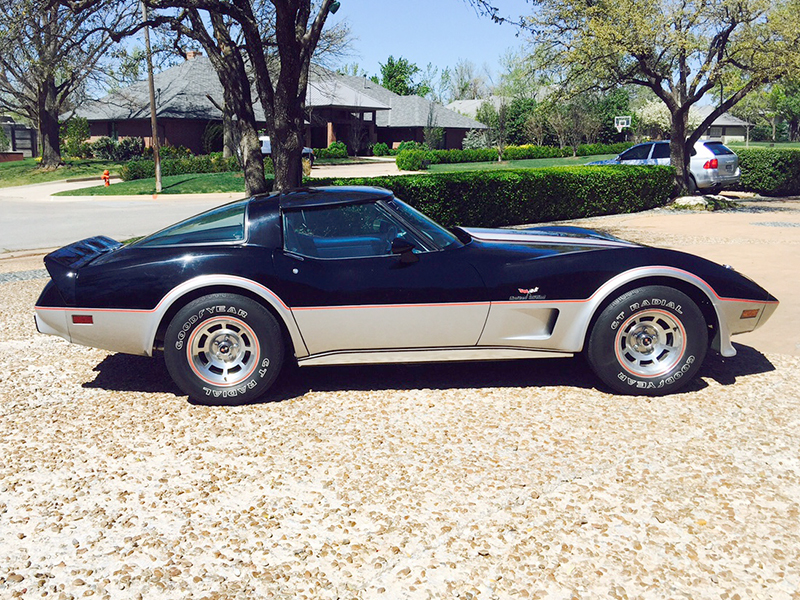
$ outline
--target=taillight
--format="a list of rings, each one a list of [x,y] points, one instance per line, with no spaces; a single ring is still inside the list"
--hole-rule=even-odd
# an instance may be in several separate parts
[[[703,166],[704,169],[718,169],[718,161],[717,157],[707,161],[706,162]]]

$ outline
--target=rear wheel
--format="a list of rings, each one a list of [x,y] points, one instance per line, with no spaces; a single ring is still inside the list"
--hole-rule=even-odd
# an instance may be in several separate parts
[[[181,309],[171,321],[166,331],[164,355],[167,368],[174,381],[187,394],[199,403],[208,404],[238,405],[253,401],[267,391],[277,377],[284,359],[284,348],[280,328],[274,316],[262,306],[251,299],[233,294],[212,294],[193,301]]]
[[[590,334],[587,350],[588,362],[596,374],[615,391],[628,394],[663,395],[677,391],[693,379],[704,360],[708,344],[708,330],[702,313],[692,300],[680,291],[662,286],[648,286],[633,290],[617,298],[601,312]]]

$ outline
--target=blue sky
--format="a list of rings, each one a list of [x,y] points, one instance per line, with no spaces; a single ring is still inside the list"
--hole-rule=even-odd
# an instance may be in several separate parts
[[[508,49],[521,47],[523,39],[515,37],[516,30],[512,26],[495,24],[489,18],[477,15],[474,8],[465,0],[340,0],[342,6],[336,14],[330,16],[330,22],[349,20],[353,37],[353,56],[345,59],[345,63],[357,62],[370,75],[379,74],[379,64],[384,63],[389,56],[404,57],[424,69],[429,62],[441,69],[448,66],[453,67],[460,58],[468,59],[480,68],[487,64],[495,76],[500,71],[500,58]],[[524,0],[496,0],[503,14],[517,16],[530,13],[532,7]]]

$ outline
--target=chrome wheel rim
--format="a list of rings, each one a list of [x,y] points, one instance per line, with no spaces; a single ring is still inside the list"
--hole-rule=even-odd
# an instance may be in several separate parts
[[[260,352],[257,337],[251,328],[241,320],[226,316],[208,319],[192,333],[187,349],[189,364],[196,375],[206,382],[221,387],[237,385],[247,379],[253,372],[258,364]]]
[[[682,359],[686,346],[686,334],[682,324],[673,314],[659,310],[649,310],[632,315],[620,328],[616,337],[616,355],[623,368],[632,374],[641,377],[657,377],[670,372]]]

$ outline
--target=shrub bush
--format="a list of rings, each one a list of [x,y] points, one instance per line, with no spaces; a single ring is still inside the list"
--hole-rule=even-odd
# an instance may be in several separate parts
[[[387,144],[379,142],[372,146],[373,155],[378,156],[387,156],[390,154],[390,150]]]
[[[210,173],[234,171],[239,170],[239,166],[235,157],[223,158],[221,152],[210,155],[195,156],[184,158],[172,159],[168,158],[161,161],[161,170],[162,176],[180,175],[194,173]],[[155,177],[155,164],[153,160],[145,159],[139,159],[130,161],[120,169],[120,177],[125,181]]]
[[[420,142],[412,141],[403,141],[398,144],[396,150],[398,153],[405,150],[428,150],[429,148],[424,144]]]
[[[73,117],[62,123],[60,128],[62,151],[69,156],[83,158],[82,153],[85,149],[86,143],[90,136],[90,131],[88,119],[80,117]]]
[[[800,149],[780,148],[750,148],[736,150],[739,157],[741,172],[740,186],[742,190],[757,192],[762,194],[775,196],[800,194]]]
[[[347,158],[348,156],[347,148],[346,144],[340,141],[336,141],[331,143],[327,148],[318,148],[314,149],[314,154],[317,159],[342,158]]]
[[[184,146],[175,147],[169,145],[159,146],[159,155],[160,159],[174,159],[187,158],[193,156],[192,152]],[[152,147],[147,147],[144,151],[142,156],[151,159],[153,158],[153,151]]]
[[[119,141],[114,140],[108,137],[101,137],[91,145],[91,152],[97,158],[114,161],[123,161],[135,159],[141,157],[144,153],[144,142],[142,138],[124,138]]]
[[[403,150],[396,156],[396,164],[399,170],[414,171],[422,170],[428,168],[424,161],[429,160],[430,152],[423,150]]]
[[[371,185],[390,189],[400,198],[429,215],[443,225],[450,227],[457,225],[488,227],[515,225],[639,211],[665,205],[669,201],[673,185],[673,169],[669,167],[578,166],[535,169],[434,174],[373,178],[323,179],[308,181],[309,185]]]

